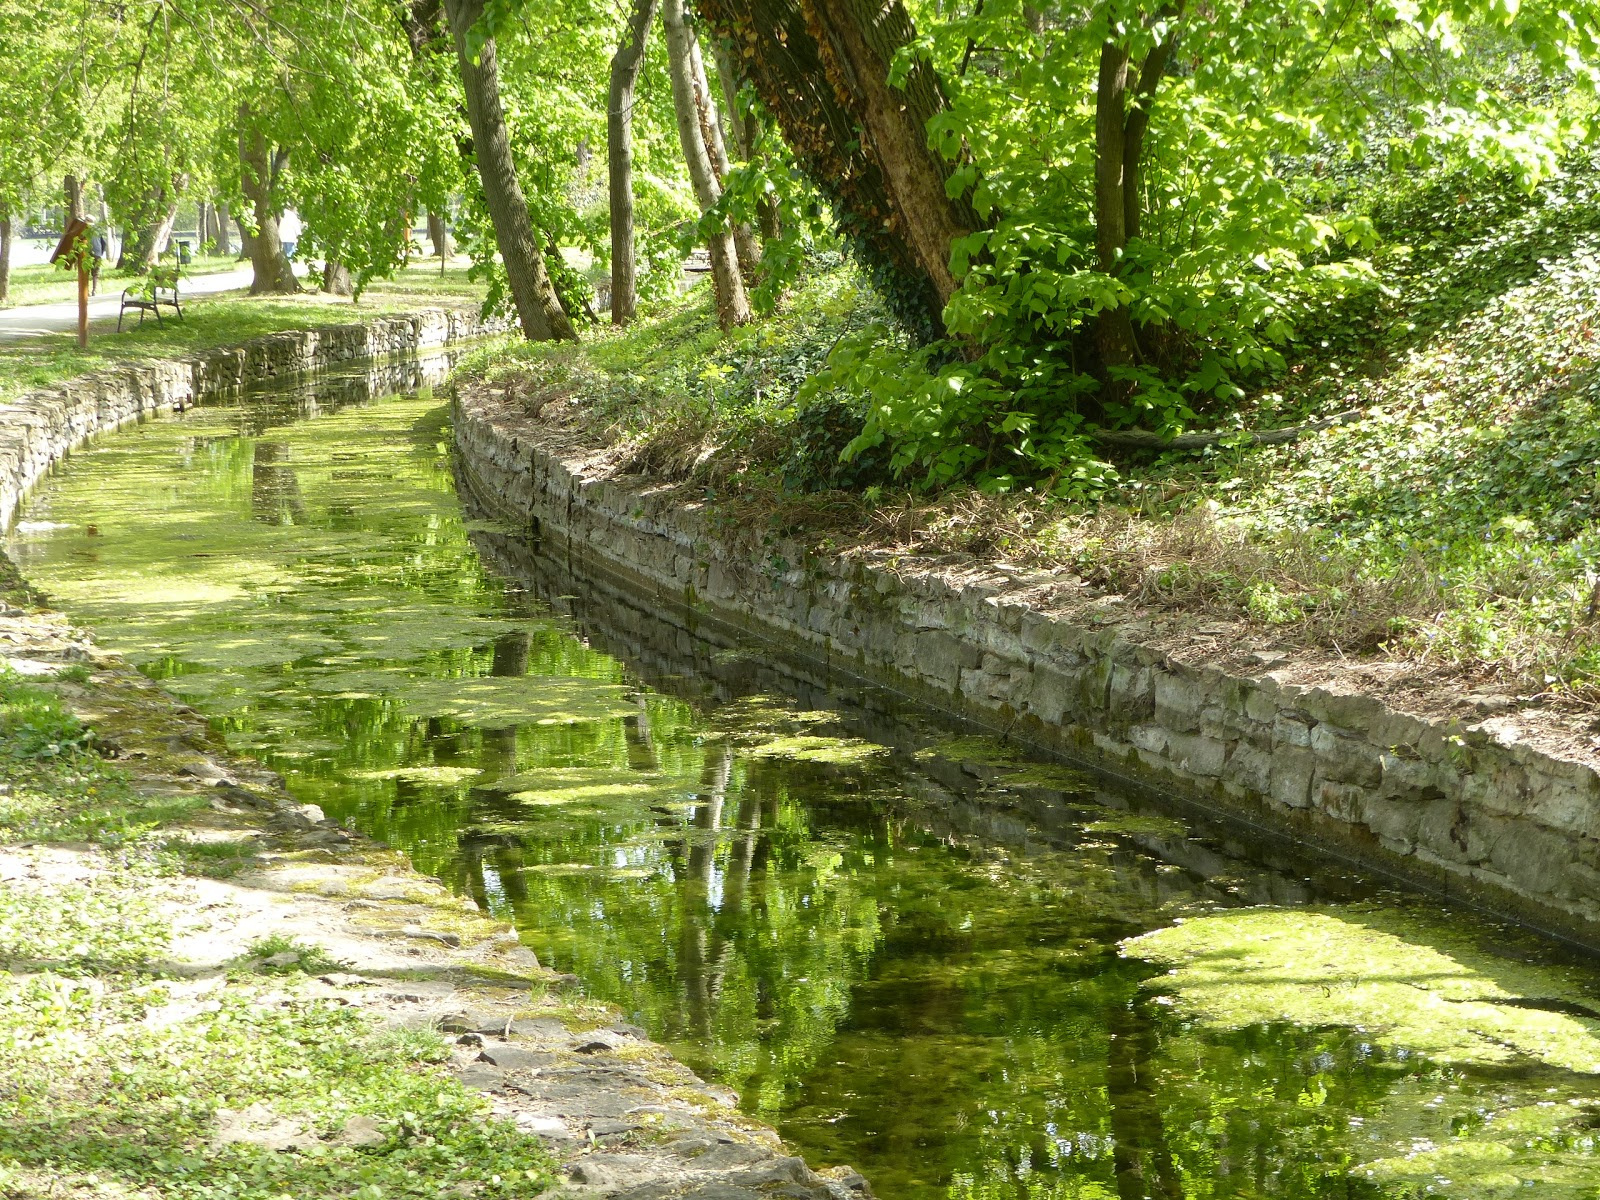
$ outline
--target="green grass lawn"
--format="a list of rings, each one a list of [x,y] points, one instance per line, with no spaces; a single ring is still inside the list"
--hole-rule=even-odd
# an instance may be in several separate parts
[[[50,264],[13,267],[10,278],[8,299],[4,308],[75,301],[77,293],[75,274]],[[197,256],[183,271],[185,276],[191,278],[234,270],[242,264],[233,256]],[[108,266],[102,268],[99,294],[117,294],[135,280],[134,274],[119,272]]]
[[[73,333],[48,334],[24,339],[0,341],[0,400],[111,365],[133,361],[178,358],[198,350],[235,344],[276,331],[362,320],[377,315],[435,307],[475,308],[481,301],[484,289],[466,278],[466,267],[451,267],[441,276],[435,260],[414,264],[391,280],[374,283],[355,305],[348,298],[308,292],[293,296],[249,296],[237,292],[197,297],[184,303],[185,319],[129,325],[122,334],[115,333],[115,319],[92,322],[89,349],[80,353]]]

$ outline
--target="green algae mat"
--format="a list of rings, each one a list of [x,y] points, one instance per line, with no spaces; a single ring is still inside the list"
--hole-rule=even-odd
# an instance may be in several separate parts
[[[348,404],[313,385],[125,430],[77,454],[37,493],[9,546],[29,577],[57,602],[210,719],[232,745],[283,772],[298,797],[408,851],[417,864],[518,926],[543,959],[614,1003],[781,1130],[814,1164],[854,1163],[885,1199],[1126,1200],[1132,1197],[1600,1197],[1600,972],[1522,934],[1274,852],[983,737],[942,733],[912,713],[890,719],[756,682],[761,648],[684,656],[681,631],[595,608],[578,624],[482,566],[482,540],[506,531],[464,518],[452,486],[444,408],[426,393]]]

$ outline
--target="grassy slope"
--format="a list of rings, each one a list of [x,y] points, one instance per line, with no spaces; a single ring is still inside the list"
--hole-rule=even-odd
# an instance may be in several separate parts
[[[450,268],[442,279],[436,264],[417,264],[392,280],[375,283],[355,305],[349,299],[313,293],[282,297],[230,294],[198,297],[185,303],[185,320],[157,325],[150,321],[117,335],[114,320],[93,324],[88,351],[78,352],[73,334],[56,334],[0,342],[0,400],[94,370],[130,360],[176,358],[203,348],[230,345],[279,330],[361,320],[372,316],[433,306],[475,307],[482,298],[482,287],[467,280],[465,268]]]
[[[1136,456],[1120,463],[1122,485],[1093,510],[1023,493],[992,498],[961,490],[934,497],[895,490],[873,462],[839,465],[836,455],[860,425],[847,397],[795,408],[795,391],[842,334],[882,314],[849,268],[826,271],[798,289],[782,317],[720,338],[702,292],[624,332],[602,331],[581,348],[524,347],[477,368],[501,376],[530,407],[628,445],[632,467],[698,480],[742,516],[822,538],[1071,566],[1093,585],[1150,603],[1252,622],[1280,642],[1451,667],[1525,693],[1556,691],[1589,704],[1600,692],[1600,296],[1600,208],[1593,166],[1530,197],[1447,179],[1374,203],[1389,240],[1378,261],[1391,291],[1355,311],[1334,312],[1307,341],[1332,347],[1297,370],[1284,408],[1308,413],[1359,410],[1362,419],[1285,447],[1218,446],[1202,453]]]

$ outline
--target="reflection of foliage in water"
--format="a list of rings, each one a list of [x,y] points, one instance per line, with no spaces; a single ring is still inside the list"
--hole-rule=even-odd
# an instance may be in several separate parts
[[[73,458],[29,513],[65,528],[23,530],[14,547],[30,575],[168,686],[212,715],[231,741],[284,771],[297,794],[410,851],[416,862],[517,923],[548,963],[577,974],[780,1125],[815,1160],[858,1163],[884,1196],[977,1200],[1237,1197],[1591,1195],[1598,1180],[1588,1129],[1600,1089],[1587,1074],[1592,974],[1556,975],[1469,947],[1475,936],[1392,908],[1241,909],[1305,889],[1302,881],[1231,858],[1180,822],[1060,766],[1027,763],[994,738],[949,737],[908,758],[891,754],[834,711],[802,711],[771,695],[741,695],[706,711],[637,685],[620,664],[481,572],[448,483],[438,405],[410,399],[288,423],[292,410],[214,409],[135,429]],[[1444,959],[1461,978],[1406,1008],[1403,973]]]

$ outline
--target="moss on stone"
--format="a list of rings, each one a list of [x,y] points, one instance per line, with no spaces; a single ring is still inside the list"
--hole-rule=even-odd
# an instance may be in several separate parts
[[[1007,767],[1019,766],[1022,762],[1022,750],[1013,744],[989,735],[960,735],[943,739],[918,751],[916,757],[923,762],[939,759],[982,766]]]
[[[418,678],[394,669],[339,671],[312,682],[313,689],[338,698],[386,698],[398,702],[416,717],[448,717],[479,727],[504,727],[522,724],[566,724],[610,719],[634,714],[637,710],[625,686],[577,677],[549,676]]]
[[[419,784],[454,787],[480,776],[483,772],[478,768],[456,767],[432,765],[362,770],[353,770],[347,773],[350,778],[372,780],[396,780]]]
[[[1172,818],[1151,814],[1142,814],[1106,809],[1101,816],[1084,824],[1083,828],[1088,832],[1156,836],[1180,838],[1188,836],[1188,828],[1181,822]]]

